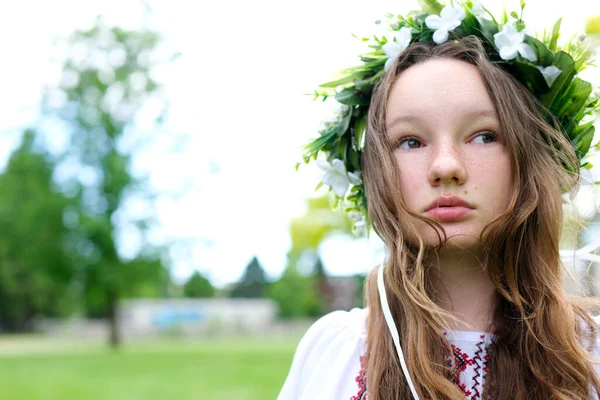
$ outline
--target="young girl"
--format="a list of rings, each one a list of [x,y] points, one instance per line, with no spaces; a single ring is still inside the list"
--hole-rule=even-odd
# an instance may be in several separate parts
[[[456,40],[441,40],[435,23],[419,25],[417,21],[402,27],[393,44],[403,48],[392,58],[384,44],[381,49],[389,56],[384,73],[379,74],[368,103],[348,104],[350,117],[343,113],[339,125],[352,128],[351,136],[322,134],[319,151],[331,154],[339,147],[322,145],[327,140],[348,140],[347,150],[334,154],[343,160],[349,181],[364,178],[355,187],[353,200],[358,205],[363,188],[370,222],[387,247],[386,261],[369,276],[366,287],[366,309],[333,312],[317,321],[301,340],[279,399],[487,399],[590,399],[600,393],[599,367],[592,362],[600,352],[594,329],[598,329],[583,301],[568,297],[562,285],[559,243],[562,219],[562,193],[577,185],[581,147],[572,147],[562,114],[543,106],[561,76],[546,80],[546,88],[531,88],[506,61],[506,48],[496,42],[496,53],[489,49],[489,35],[474,36],[454,25]],[[521,46],[512,63],[538,77],[524,66],[533,63],[530,48],[539,63],[540,48]],[[368,113],[364,148],[357,139],[361,112]],[[455,12],[461,26],[473,11],[465,5],[466,17],[455,7],[444,14]],[[403,29],[411,29],[409,43],[401,45]],[[358,168],[350,153],[353,149],[362,157]],[[362,95],[360,84],[354,81],[353,92]],[[561,85],[570,85],[574,77],[568,77]],[[500,60],[490,60],[499,52]],[[367,82],[368,72],[360,77]],[[542,64],[538,71],[550,68]]]

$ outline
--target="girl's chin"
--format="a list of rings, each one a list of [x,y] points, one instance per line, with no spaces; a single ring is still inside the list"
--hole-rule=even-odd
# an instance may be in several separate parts
[[[462,232],[454,232],[448,229],[446,230],[447,240],[442,247],[443,250],[470,250],[478,248],[481,243],[479,236],[472,233]],[[436,234],[433,233],[424,238],[426,245],[433,247],[439,246],[439,240]]]

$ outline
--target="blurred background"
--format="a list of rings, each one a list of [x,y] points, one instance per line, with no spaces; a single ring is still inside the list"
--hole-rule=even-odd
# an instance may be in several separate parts
[[[383,259],[383,246],[376,236],[354,238],[347,216],[330,210],[326,190],[314,191],[322,173],[312,165],[294,166],[301,160],[302,146],[317,135],[318,124],[332,112],[336,104],[313,102],[311,93],[339,70],[354,64],[364,45],[354,36],[370,36],[381,28],[374,23],[388,12],[404,13],[417,7],[416,2],[335,0],[288,3],[269,0],[206,2],[117,0],[48,2],[26,0],[0,4],[0,43],[3,55],[0,70],[0,229],[0,399],[223,399],[274,399],[284,382],[299,338],[316,318],[332,310],[361,307],[364,276]],[[571,276],[564,279],[569,291],[595,296],[599,294],[595,249],[600,246],[599,199],[596,187],[587,185],[565,201],[566,218],[561,255]],[[595,48],[600,36],[600,4],[541,0],[528,2],[525,20],[539,32],[563,17],[563,41],[587,31],[579,45]],[[600,71],[585,70],[585,78],[600,85]],[[501,13],[501,2],[489,2],[493,12]],[[505,2],[510,11],[519,9],[518,2]]]

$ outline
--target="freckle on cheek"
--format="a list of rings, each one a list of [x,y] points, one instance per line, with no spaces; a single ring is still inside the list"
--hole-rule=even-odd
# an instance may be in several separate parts
[[[467,189],[466,191],[465,189],[464,194],[467,195],[468,193]]]

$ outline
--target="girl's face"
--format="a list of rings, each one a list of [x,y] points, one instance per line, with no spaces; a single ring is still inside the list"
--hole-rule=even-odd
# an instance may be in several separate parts
[[[403,201],[412,212],[438,220],[448,235],[448,246],[464,249],[477,247],[482,230],[494,218],[507,209],[512,187],[512,173],[510,155],[505,145],[494,106],[486,90],[482,77],[475,66],[458,60],[438,59],[415,65],[402,72],[391,89],[386,110],[386,124],[388,139],[394,148],[393,153],[398,164]],[[438,244],[437,236],[432,228],[420,221],[414,221],[426,244],[434,246]]]

